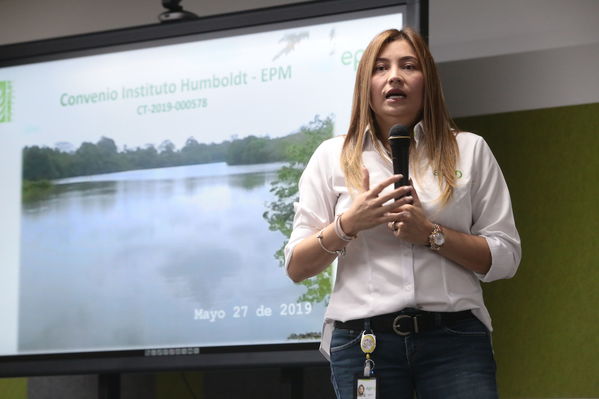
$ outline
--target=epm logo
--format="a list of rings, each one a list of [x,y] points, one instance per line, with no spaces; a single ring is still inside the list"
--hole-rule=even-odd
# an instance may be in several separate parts
[[[5,123],[11,121],[12,109],[12,85],[10,81],[0,81],[0,123]]]

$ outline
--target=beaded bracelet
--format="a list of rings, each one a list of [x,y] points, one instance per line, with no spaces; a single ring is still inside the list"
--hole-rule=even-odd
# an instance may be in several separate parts
[[[326,252],[333,255],[340,256],[344,256],[346,252],[346,251],[345,247],[339,250],[330,250],[325,247],[322,241],[324,229],[323,229],[318,233],[317,238],[319,243],[322,249]]]
[[[357,237],[358,236],[350,236],[345,233],[342,228],[340,220],[343,213],[339,213],[336,217],[334,226],[335,232],[340,239],[347,242],[351,241]]]

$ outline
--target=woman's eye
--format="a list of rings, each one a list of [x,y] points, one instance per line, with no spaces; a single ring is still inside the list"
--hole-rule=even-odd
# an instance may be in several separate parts
[[[377,71],[384,71],[386,68],[386,66],[384,65],[375,65],[374,70]]]
[[[407,64],[402,66],[402,69],[409,70],[415,70],[417,69],[416,65],[411,64]]]

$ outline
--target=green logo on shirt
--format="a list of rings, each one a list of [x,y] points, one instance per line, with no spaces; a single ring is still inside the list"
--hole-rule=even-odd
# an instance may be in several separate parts
[[[462,178],[463,174],[461,170],[455,170],[455,174],[458,179]],[[434,170],[433,173],[434,176],[438,176],[439,174],[440,173],[436,170]]]
[[[11,82],[7,81],[0,81],[0,123],[10,122],[12,114],[12,87]]]

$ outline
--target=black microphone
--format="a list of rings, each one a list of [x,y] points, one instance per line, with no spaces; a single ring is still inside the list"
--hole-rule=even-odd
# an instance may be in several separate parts
[[[400,181],[395,182],[395,188],[406,185],[409,185],[409,151],[411,139],[408,128],[398,124],[391,127],[389,131],[389,142],[391,150],[394,174],[399,174],[404,175]]]

